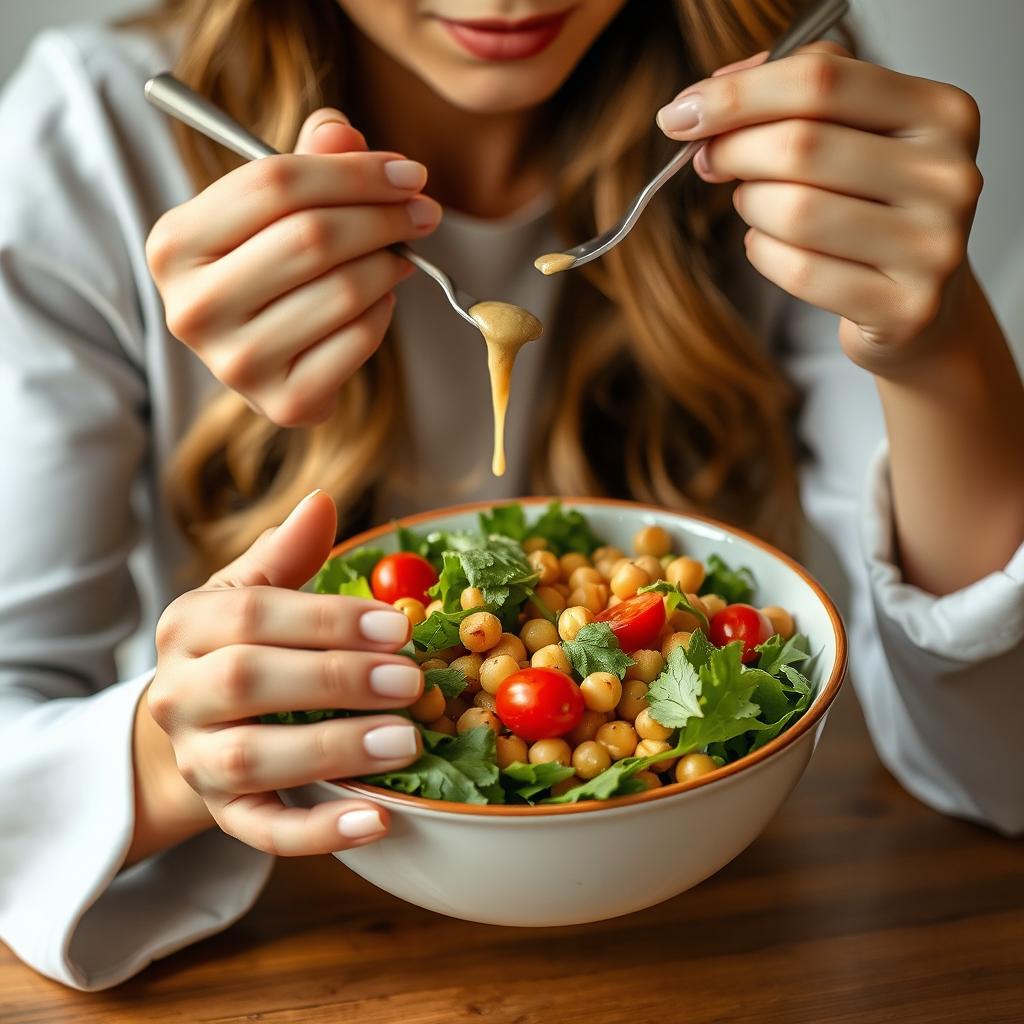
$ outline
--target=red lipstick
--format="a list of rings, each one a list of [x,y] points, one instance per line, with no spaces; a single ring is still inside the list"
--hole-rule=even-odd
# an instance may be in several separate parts
[[[510,21],[502,19],[482,19],[458,21],[443,18],[439,19],[454,40],[473,56],[481,60],[494,61],[524,60],[537,55],[551,45],[560,33],[571,11],[566,11],[555,14],[538,16],[517,21]]]

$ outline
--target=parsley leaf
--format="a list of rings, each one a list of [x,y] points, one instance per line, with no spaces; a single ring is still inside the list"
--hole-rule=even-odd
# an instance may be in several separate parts
[[[744,567],[734,570],[717,554],[711,554],[707,561],[707,573],[699,591],[700,595],[715,593],[724,599],[727,604],[746,603],[750,601],[756,587],[754,576],[749,568]]]
[[[556,762],[549,762],[538,764],[515,762],[502,769],[502,774],[505,779],[522,784],[511,788],[512,794],[528,802],[539,793],[572,776],[575,771],[572,767],[564,766]]]
[[[425,620],[413,628],[412,637],[415,647],[421,651],[431,653],[453,647],[459,643],[459,624],[470,614],[484,609],[477,608],[455,612],[447,612],[435,611]]]
[[[340,555],[328,561],[317,574],[314,581],[314,589],[316,593],[327,594],[341,594],[341,585],[347,583],[354,583],[361,577],[368,578],[376,564],[384,557],[384,550],[377,548],[362,548],[345,555]]]
[[[458,551],[444,551],[442,558],[442,566],[437,583],[428,590],[428,595],[441,601],[445,612],[451,612],[458,611],[461,607],[460,599],[462,591],[469,585]]]
[[[480,512],[479,518],[481,532],[485,535],[499,534],[521,542],[528,534],[524,510],[520,504],[514,503],[507,505],[493,507],[489,513]]]
[[[564,510],[559,501],[552,501],[539,519],[528,527],[526,535],[540,537],[546,540],[552,552],[560,556],[572,551],[585,553],[589,556],[596,548],[603,545],[604,541],[594,534],[583,514],[575,510]]]
[[[634,660],[622,651],[610,626],[603,622],[591,622],[582,627],[573,641],[565,641],[561,645],[576,673],[583,679],[595,672],[610,672],[622,680],[627,669],[634,664]]]
[[[461,593],[468,585],[482,590],[486,604],[505,612],[514,606],[516,611],[529,595],[529,590],[540,576],[529,563],[520,545],[515,541],[499,535],[477,538],[471,547],[463,541],[458,550],[445,550],[438,582],[429,591],[430,596],[441,600],[446,613],[460,609]]]
[[[784,666],[798,664],[810,658],[806,637],[798,633],[785,642],[779,634],[776,634],[756,648],[760,655],[757,667],[774,676],[778,675]]]
[[[453,668],[427,670],[424,674],[425,682],[424,693],[436,687],[440,689],[446,699],[451,699],[460,695],[467,686],[465,674],[459,669]]]
[[[706,615],[692,604],[684,593],[675,585],[665,580],[660,580],[640,588],[637,593],[657,592],[667,595],[666,608],[666,615],[670,615],[677,610],[682,609],[697,618],[704,630],[708,630],[708,620]]]
[[[698,630],[693,632],[685,650],[686,657],[692,666],[698,670],[708,662],[717,649],[707,638],[702,630]]]
[[[363,781],[399,791],[428,798],[476,804],[487,804],[491,796],[499,797],[491,791],[499,777],[495,756],[495,736],[489,728],[481,726],[454,737],[421,729],[425,748],[419,759],[408,767],[395,771],[363,777]]]
[[[646,695],[651,716],[659,723],[670,728],[682,728],[691,717],[704,717],[699,702],[701,690],[701,681],[696,668],[690,663],[683,648],[677,646],[669,654],[665,669],[651,685]]]

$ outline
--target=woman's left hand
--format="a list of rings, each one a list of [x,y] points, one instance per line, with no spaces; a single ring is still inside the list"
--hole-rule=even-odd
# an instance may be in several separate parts
[[[819,42],[786,59],[764,64],[764,55],[721,70],[684,91],[658,114],[659,125],[673,140],[711,139],[693,163],[699,176],[711,183],[740,180],[734,194],[735,207],[748,226],[745,250],[755,268],[790,294],[843,317],[839,339],[848,357],[882,377],[896,372],[939,341],[956,336],[968,290],[967,241],[983,180],[976,164],[980,117],[974,100],[958,88],[904,75],[855,59],[835,43]]]

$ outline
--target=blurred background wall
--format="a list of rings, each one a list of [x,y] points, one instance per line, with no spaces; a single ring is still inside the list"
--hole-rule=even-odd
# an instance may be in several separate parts
[[[983,126],[980,166],[987,179],[972,240],[972,258],[1017,349],[1018,357],[1024,362],[1024,80],[1024,63],[1020,56],[1020,44],[1024,37],[1024,0],[853,0],[857,26],[865,50],[880,62],[901,71],[955,83],[975,96],[982,110]],[[145,6],[140,0],[0,0],[0,82],[13,70],[27,41],[42,28],[70,21],[114,18]],[[654,0],[629,0],[635,4]]]

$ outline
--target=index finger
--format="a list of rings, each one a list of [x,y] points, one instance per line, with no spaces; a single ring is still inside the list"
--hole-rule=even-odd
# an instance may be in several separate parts
[[[725,70],[687,88],[657,114],[658,125],[672,138],[690,140],[704,138],[756,124],[793,118],[827,120],[863,130],[886,133],[921,128],[923,112],[928,109],[925,81],[849,57],[835,44],[817,43],[781,60]]]

